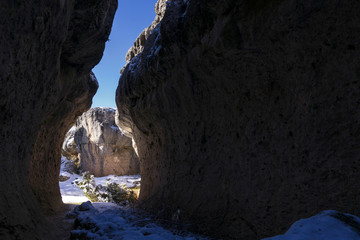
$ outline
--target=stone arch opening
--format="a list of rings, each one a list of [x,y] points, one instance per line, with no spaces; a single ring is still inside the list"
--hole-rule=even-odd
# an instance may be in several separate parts
[[[295,220],[329,208],[356,214],[359,209],[359,113],[358,109],[359,83],[359,35],[354,24],[359,22],[359,1],[310,1],[300,5],[295,1],[223,1],[173,0],[169,14],[165,16],[159,33],[149,36],[140,56],[125,68],[117,92],[117,103],[120,113],[119,120],[129,129],[136,142],[146,180],[142,199],[146,207],[169,215],[180,208],[185,220],[199,221],[206,230],[216,230],[218,235],[233,238],[257,239],[284,231]],[[45,224],[39,209],[51,213],[61,206],[57,182],[47,182],[46,173],[57,179],[60,154],[53,149],[60,149],[62,139],[76,116],[90,107],[88,100],[98,86],[89,72],[99,60],[109,33],[117,2],[112,0],[90,1],[31,1],[6,1],[1,9],[0,80],[1,137],[6,146],[0,148],[0,179],[2,184],[0,188],[0,238],[31,239],[35,236],[45,236]]]
[[[90,181],[89,177],[94,177],[92,184],[86,191],[87,197],[92,201],[115,201],[110,190],[106,187],[110,184],[115,183],[122,189],[125,184],[127,189],[137,192],[139,191],[140,177],[140,169],[138,157],[132,146],[132,139],[125,135],[115,123],[115,109],[111,108],[97,107],[90,109],[77,118],[75,125],[69,131],[66,135],[62,148],[62,171],[60,177],[60,182],[62,197],[64,202],[73,203],[80,203],[87,200],[84,194],[78,185],[83,185],[84,181]],[[100,197],[100,190],[102,194]]]
[[[69,17],[70,23],[69,34],[61,47],[62,50],[60,58],[61,62],[58,78],[58,87],[62,95],[60,101],[49,110],[41,121],[40,126],[35,138],[34,147],[31,155],[29,173],[29,179],[30,187],[44,213],[49,214],[58,211],[62,206],[61,196],[56,175],[60,169],[61,147],[63,140],[67,131],[76,120],[77,117],[91,107],[91,100],[95,93],[98,85],[95,75],[92,72],[89,77],[85,74],[100,58],[98,57],[101,53],[99,49],[103,50],[104,42],[108,39],[108,35],[110,31],[111,23],[110,18],[114,16],[114,8],[107,8],[108,14],[102,15],[105,19],[104,24],[98,32],[86,33],[87,30],[85,26],[91,25],[91,20],[86,17],[80,22],[74,17]],[[157,16],[153,24],[142,32],[130,50],[126,57],[127,63],[137,54],[141,52],[145,40],[156,25],[161,19]],[[84,47],[82,42],[78,39],[81,33],[84,40],[90,34],[97,34],[96,44],[93,46]],[[75,6],[75,10],[74,15],[90,11],[92,6],[86,6],[84,10],[80,4]],[[106,1],[105,6],[113,6],[115,1]],[[81,61],[91,61],[92,63],[80,64]],[[160,11],[157,3],[156,10],[159,15]],[[126,131],[123,131],[126,136],[131,137]],[[91,52],[93,56],[89,57],[87,52]],[[105,11],[105,8],[99,8]],[[100,3],[95,6],[99,7]],[[88,43],[85,45],[92,45]]]
[[[136,6],[135,7],[136,3],[128,3],[124,4],[128,7],[131,7],[133,11],[138,11],[140,12],[144,9],[148,10],[150,6],[152,14],[145,17],[149,19],[154,19],[154,13],[153,9],[155,4],[155,12],[157,14],[154,21],[151,26],[145,29],[143,25],[139,28],[140,24],[136,24],[132,27],[139,29],[135,36],[128,41],[133,42],[137,35],[138,36],[137,40],[133,44],[133,45],[130,49],[126,49],[127,54],[120,52],[116,57],[115,62],[118,62],[120,57],[121,58],[126,55],[124,65],[128,63],[136,54],[140,53],[142,48],[145,43],[145,39],[150,35],[150,33],[160,20],[159,15],[161,11],[163,15],[163,10],[160,11],[159,3],[154,4],[157,2],[153,0],[152,3],[146,3],[144,7]],[[107,64],[112,67],[115,68],[117,73],[119,73],[118,64],[115,66],[113,66],[114,59],[107,56],[110,55],[114,56],[114,52],[118,52],[118,48],[113,48],[110,46],[120,44],[116,42],[119,41],[120,36],[114,35],[116,31],[122,30],[122,34],[126,29],[121,23],[125,21],[130,17],[128,13],[122,12],[124,9],[119,9],[121,14],[123,14],[128,18],[124,19],[120,16],[116,15],[114,20],[112,34],[105,50],[103,58],[99,65],[92,70],[97,74],[100,87],[99,89],[101,90],[101,81],[108,81],[107,77],[113,76],[111,74],[107,75],[103,75],[102,72],[108,72],[110,67],[101,67],[102,65]],[[132,137],[131,132],[128,132],[124,125],[118,122],[118,117],[115,118],[122,134],[132,139],[132,146],[126,146],[126,151],[125,151],[123,147],[117,150],[119,152],[127,152],[134,148],[136,152],[136,145]],[[93,108],[95,108],[100,106],[104,107],[104,101],[99,101],[96,99],[98,95],[95,95],[94,99]],[[164,3],[161,3],[163,8],[165,1],[158,1]],[[109,100],[107,105],[113,105]],[[100,92],[101,96],[105,98],[104,94]],[[132,174],[136,172],[133,171],[127,172]],[[119,80],[115,76],[114,79]],[[113,97],[110,101],[114,101]],[[89,172],[95,173],[93,170]],[[95,174],[96,177],[100,174]],[[115,93],[114,89],[111,90]],[[135,168],[133,165],[131,168]],[[131,28],[131,32],[133,31]],[[141,41],[138,39],[142,39]],[[132,57],[130,58],[130,54]]]

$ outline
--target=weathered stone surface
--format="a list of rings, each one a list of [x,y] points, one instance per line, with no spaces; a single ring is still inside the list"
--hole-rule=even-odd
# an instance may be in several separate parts
[[[44,119],[35,143],[32,155],[30,169],[30,184],[33,192],[45,213],[50,213],[59,210],[62,206],[61,198],[58,181],[58,174],[60,170],[61,147],[63,139],[67,130],[76,119],[77,116],[88,109],[91,105],[93,96],[96,92],[98,85],[95,77],[92,74],[92,77],[84,75],[86,76],[80,81],[82,85],[74,86],[72,88],[68,89],[63,101],[60,101],[48,117]],[[76,89],[79,95],[75,96],[70,92]]]
[[[223,238],[248,239],[257,239],[282,233],[296,220],[314,215],[322,210],[329,209],[358,214],[360,207],[360,147],[359,105],[360,101],[360,25],[360,1],[320,1],[316,0],[288,1],[173,0],[169,2],[163,19],[146,41],[143,52],[132,59],[121,76],[117,92],[117,104],[119,112],[119,121],[129,128],[136,142],[140,159],[142,179],[140,199],[143,205],[154,211],[162,210],[163,215],[170,217],[179,208],[181,212],[180,218],[184,221],[197,222],[199,229],[211,232],[217,231]]]
[[[79,151],[75,142],[75,132],[76,128],[74,126],[72,127],[71,127],[69,131],[66,133],[63,144],[62,145],[62,150],[61,154],[68,159],[76,160],[78,157]]]
[[[0,239],[51,239],[51,229],[44,220],[40,208],[46,213],[56,211],[62,205],[58,183],[61,145],[66,132],[75,121],[76,117],[90,107],[92,95],[96,92],[97,83],[90,71],[101,59],[106,39],[110,32],[112,21],[117,5],[117,0],[85,1],[81,0],[71,1],[66,0],[56,1],[30,1],[2,1],[0,11],[0,112],[0,142],[4,144],[0,149]]]
[[[115,123],[115,109],[109,108],[93,108],[84,113],[78,118],[74,127],[69,131],[63,145],[63,151],[67,156],[75,155],[74,150],[77,154],[80,161],[80,169],[84,171],[88,171],[96,176],[104,176],[113,174],[117,175],[138,174],[140,171],[138,158],[132,146],[132,139],[124,135]]]
[[[149,27],[145,28],[140,34],[135,41],[133,45],[128,51],[125,57],[126,62],[129,63],[131,59],[137,55],[138,54],[142,52],[145,44],[146,39],[148,38],[152,31],[162,19],[165,13],[166,7],[166,2],[170,0],[158,0],[155,6],[155,10],[156,16],[154,20]],[[123,73],[124,68],[122,68],[120,72]]]

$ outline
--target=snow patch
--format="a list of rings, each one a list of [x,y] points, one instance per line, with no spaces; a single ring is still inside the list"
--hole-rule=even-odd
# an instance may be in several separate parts
[[[61,162],[62,162],[60,171],[60,175],[69,177],[69,179],[63,182],[59,182],[60,191],[62,196],[62,199],[64,203],[80,204],[81,203],[89,200],[84,193],[78,186],[74,181],[78,179],[81,180],[82,176],[74,173],[70,173],[66,171],[66,163],[70,161],[64,157],[62,157]],[[106,186],[107,180],[114,182],[118,184],[125,185],[128,187],[134,187],[139,185],[141,180],[141,175],[126,175],[122,176],[110,175],[109,176],[99,177],[95,177],[94,179],[97,185],[102,184],[100,185]]]
[[[77,229],[72,231],[71,234],[73,238],[88,239],[99,239],[106,240],[111,239],[134,240],[208,240],[208,238],[186,232],[176,233],[173,231],[168,230],[161,227],[156,224],[149,218],[138,216],[134,211],[121,208],[113,204],[105,203],[100,204],[94,203],[95,212],[92,207],[88,207],[89,203],[84,203],[80,206],[75,208],[69,215],[72,216],[76,215],[77,217],[75,223]],[[81,209],[83,204],[85,208]],[[87,211],[83,209],[90,209]]]
[[[71,196],[63,195],[62,193],[62,199],[63,203],[69,203],[67,204],[76,203],[80,203],[85,202],[89,200],[86,196]]]
[[[129,175],[119,176],[113,175],[109,175],[107,176],[101,177],[97,177],[96,176],[95,181],[97,185],[102,184],[100,185],[106,186],[106,183],[107,181],[116,183],[122,185],[126,185],[126,187],[131,188],[136,186],[141,180],[141,176],[139,175]]]
[[[63,201],[64,203],[81,204],[80,206],[76,206],[75,209],[67,214],[67,218],[76,218],[74,224],[76,229],[71,231],[72,239],[89,239],[106,240],[110,239],[127,240],[211,240],[209,238],[193,234],[183,230],[178,230],[174,229],[170,230],[164,228],[156,224],[154,220],[146,216],[140,214],[133,210],[125,208],[113,203],[90,203],[82,191],[74,181],[83,177],[79,175],[67,172],[65,166],[68,160],[62,157],[62,162],[60,175],[68,176],[70,179],[59,183]],[[141,183],[141,175],[132,175],[120,176],[110,175],[108,176],[95,178],[96,184],[106,185],[107,180],[119,184],[123,184],[129,187],[134,187]]]
[[[262,240],[329,240],[359,240],[360,236],[359,229],[354,229],[354,225],[360,226],[360,218],[350,214],[340,213],[336,211],[331,210],[327,210],[322,212],[319,214],[312,217],[306,219],[302,219],[294,223],[290,228],[284,235],[280,235],[264,239]],[[343,221],[339,220],[337,216],[342,216],[352,222],[351,226],[347,224]]]

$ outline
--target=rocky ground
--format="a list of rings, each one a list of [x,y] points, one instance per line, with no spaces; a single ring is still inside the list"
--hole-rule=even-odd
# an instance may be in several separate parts
[[[209,240],[214,238],[194,234],[189,231],[195,227],[181,223],[181,211],[175,212],[171,220],[162,219],[158,216],[151,215],[138,209],[134,209],[125,204],[121,206],[113,203],[90,203],[84,194],[75,183],[76,179],[81,179],[81,176],[68,171],[66,167],[67,160],[63,157],[60,175],[69,177],[66,181],[60,183],[60,188],[62,195],[63,202],[67,203],[63,211],[56,215],[48,218],[55,223],[59,223],[59,227],[55,234],[60,239],[87,239],[106,240],[110,239],[127,240]],[[336,211],[328,210],[320,213],[312,217],[295,222],[285,234],[269,238],[262,240],[321,240],[325,239],[330,240],[360,240],[360,218],[353,215],[341,213]],[[125,184],[129,187],[135,186],[141,179],[139,175],[119,176],[112,175],[103,177],[95,177],[96,184],[104,184],[109,179],[120,184]]]
[[[62,156],[61,162],[62,162],[60,173],[60,178],[65,180],[59,182],[62,197],[62,201],[67,204],[79,204],[89,200],[85,195],[83,191],[79,188],[76,182],[82,179],[82,173],[76,173],[73,171],[72,164],[69,160]],[[124,175],[120,176],[114,175],[107,175],[109,176],[97,177],[93,177],[97,185],[101,185],[105,186],[108,180],[115,183],[120,184],[126,185],[128,187],[135,187],[141,180],[140,175]]]
[[[178,216],[175,213],[173,222],[160,219],[141,212],[140,210],[133,210],[127,205],[120,206],[113,203],[90,203],[81,189],[76,185],[75,181],[83,177],[79,174],[73,173],[69,167],[69,161],[63,156],[60,174],[61,178],[66,180],[59,183],[63,201],[67,205],[61,213],[49,218],[53,222],[61,222],[61,227],[57,233],[60,238],[68,239],[71,231],[71,239],[100,239],[104,240],[111,239],[116,239],[129,240],[134,239],[138,240],[145,239],[160,239],[199,240],[205,240],[210,238],[200,236],[193,234],[186,230],[186,225],[182,226],[179,222]],[[106,181],[110,180],[119,184],[124,184],[128,187],[135,187],[141,180],[140,175],[128,175],[122,176],[110,175],[102,177],[94,177],[96,184],[106,185]]]
[[[186,226],[174,223],[170,224],[167,222],[166,224],[162,223],[159,219],[155,219],[130,209],[126,209],[112,203],[96,203],[84,202],[67,215],[76,217],[74,224],[75,230],[71,231],[71,239],[93,239],[106,240],[110,239],[123,240],[201,240],[210,240],[210,238],[193,234],[186,230]],[[163,224],[166,228],[162,226]]]

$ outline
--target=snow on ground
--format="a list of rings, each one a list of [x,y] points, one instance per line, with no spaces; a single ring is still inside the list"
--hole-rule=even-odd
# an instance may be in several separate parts
[[[210,240],[208,238],[182,231],[172,231],[165,229],[154,223],[154,221],[149,218],[139,216],[133,211],[128,209],[124,209],[112,203],[93,203],[87,202],[79,206],[70,214],[77,216],[75,223],[76,229],[71,232],[72,239],[88,239],[109,240],[107,239],[122,240]]]
[[[97,185],[100,184],[104,186],[105,186],[108,179],[111,181],[109,182],[114,182],[118,184],[125,185],[128,187],[134,187],[138,184],[136,183],[140,184],[141,178],[141,176],[139,175],[126,175],[122,176],[108,175],[110,176],[100,177],[96,177],[94,178]]]
[[[176,224],[170,224],[170,230],[162,227],[155,223],[156,221],[147,216],[140,216],[139,211],[128,209],[112,203],[90,203],[82,191],[74,181],[78,179],[81,180],[83,176],[73,173],[69,173],[69,162],[66,158],[62,158],[60,175],[69,177],[69,179],[63,182],[59,182],[63,203],[82,204],[75,208],[72,212],[68,213],[68,218],[75,218],[75,229],[71,233],[71,239],[86,239],[107,240],[109,239],[120,240],[209,240],[209,238],[193,234],[183,229],[183,226]],[[94,179],[97,185],[101,184],[105,186],[107,181],[113,182],[130,187],[134,187],[140,184],[141,179],[140,175],[118,176],[111,175],[103,177],[95,177]]]
[[[62,197],[62,201],[65,203],[71,203],[76,204],[84,202],[89,200],[84,194],[83,192],[73,181],[77,179],[81,179],[81,176],[80,176],[76,174],[62,174],[70,177],[71,178],[66,181],[62,182],[59,182],[60,189]]]
[[[123,208],[113,203],[83,203],[88,201],[83,192],[73,181],[83,177],[76,174],[72,174],[66,171],[66,160],[62,159],[61,171],[60,175],[69,176],[68,180],[59,183],[63,201],[65,203],[82,204],[69,214],[76,218],[75,223],[76,229],[72,231],[72,239],[93,239],[106,240],[110,239],[135,240],[205,240],[210,239],[205,237],[196,235],[181,230],[167,230],[161,227],[148,217],[140,217],[135,211]],[[337,212],[332,210],[328,210],[312,217],[295,222],[285,234],[263,239],[264,240],[360,240],[360,218],[353,215]],[[119,184],[124,184],[128,187],[133,187],[141,182],[140,175],[126,176],[119,176],[112,175],[108,176],[95,178],[96,183],[105,186],[108,179]]]
[[[342,213],[336,212],[338,211],[329,210],[328,211],[324,211],[319,214],[306,219],[302,219],[294,223],[290,228],[285,234],[269,238],[263,239],[264,240],[360,240],[360,218],[353,215]]]
[[[68,161],[63,156],[61,166],[60,175],[67,176],[70,178],[63,182],[59,182],[60,189],[62,197],[63,202],[66,203],[79,204],[85,202],[89,200],[84,194],[82,190],[73,182],[77,179],[82,179],[81,175],[70,173],[66,170],[66,164]],[[97,185],[102,184],[100,185],[106,186],[107,179],[110,179],[111,182],[115,182],[118,184],[123,184],[129,187],[133,187],[140,183],[141,179],[140,175],[132,175],[120,176],[111,175],[103,177],[96,177],[94,178]]]
[[[176,229],[168,230],[160,226],[153,220],[148,217],[140,216],[135,210],[127,209],[113,203],[90,203],[84,193],[74,182],[77,179],[82,179],[81,175],[68,172],[66,165],[69,161],[62,157],[62,162],[60,175],[69,176],[68,180],[59,183],[63,201],[64,203],[81,204],[75,208],[72,212],[68,213],[68,218],[75,218],[75,229],[71,233],[71,239],[87,239],[106,240],[110,239],[117,240],[191,240],[210,240],[208,238],[192,234],[186,231]],[[120,184],[124,184],[128,187],[133,187],[140,184],[140,175],[122,176],[109,175],[104,177],[95,177],[96,184],[106,185],[107,180]]]
[[[59,182],[60,191],[62,196],[62,201],[65,203],[69,203],[78,204],[83,202],[88,201],[88,199],[84,194],[82,190],[74,183],[74,180],[83,178],[82,177],[82,176],[75,174],[74,174],[67,172],[66,167],[66,163],[68,163],[68,160],[64,157],[62,157],[61,162],[61,164],[60,175],[69,177],[69,179],[63,182]]]

